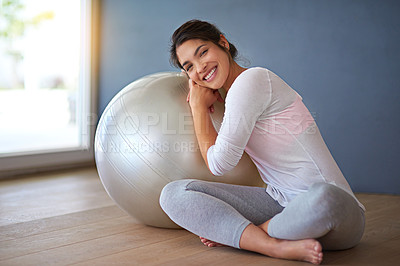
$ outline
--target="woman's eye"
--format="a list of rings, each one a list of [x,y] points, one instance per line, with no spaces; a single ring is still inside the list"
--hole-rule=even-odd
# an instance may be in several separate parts
[[[208,50],[209,49],[205,49],[205,50],[201,52],[200,56],[204,55]]]
[[[192,65],[189,65],[186,70],[188,72],[192,67]]]

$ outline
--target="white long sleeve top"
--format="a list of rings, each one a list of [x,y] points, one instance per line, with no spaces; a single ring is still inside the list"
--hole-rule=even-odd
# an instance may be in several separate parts
[[[300,95],[274,73],[264,68],[256,67],[245,70],[237,77],[228,92],[225,102],[225,114],[215,144],[208,149],[207,158],[210,170],[215,175],[222,175],[236,166],[245,150],[257,167],[261,177],[267,186],[266,192],[284,207],[298,194],[307,191],[312,184],[319,182],[326,182],[337,186],[346,191],[356,199],[361,208],[365,210],[364,206],[358,201],[327,147],[311,114],[303,103]]]

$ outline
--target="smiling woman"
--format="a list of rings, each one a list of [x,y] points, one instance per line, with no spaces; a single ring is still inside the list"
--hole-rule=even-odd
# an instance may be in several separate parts
[[[170,60],[172,64],[186,71],[190,79],[197,84],[205,86],[214,89],[225,88],[229,89],[229,84],[221,84],[221,82],[233,82],[232,77],[228,77],[229,72],[222,72],[227,69],[229,65],[233,65],[235,72],[239,73],[244,70],[235,61],[238,52],[235,46],[227,40],[221,31],[216,27],[209,27],[207,23],[186,23],[177,31],[173,34],[172,39],[173,44],[170,51],[171,56]],[[213,80],[219,70],[218,81]],[[205,64],[210,61],[213,64]],[[222,66],[218,69],[218,65]]]
[[[176,65],[184,70],[189,77],[189,103],[193,117],[195,133],[202,157],[210,172],[218,177],[234,169],[245,151],[257,167],[267,189],[225,184],[223,178],[218,182],[208,182],[194,179],[173,181],[164,187],[160,197],[160,205],[169,217],[180,226],[198,235],[203,243],[208,246],[226,245],[257,252],[272,257],[305,261],[320,265],[323,258],[322,250],[337,250],[351,248],[360,241],[364,228],[364,206],[358,201],[327,147],[312,116],[302,101],[302,97],[278,76],[266,68],[261,67],[243,68],[234,61],[236,49],[214,25],[204,21],[194,20],[187,22],[177,29],[172,37],[171,59]],[[217,133],[210,118],[213,104],[218,100],[222,100],[218,92],[220,88],[226,90],[224,119]]]
[[[212,89],[227,88],[229,89],[230,85],[225,83],[233,82],[228,77],[229,72],[226,71],[231,63],[231,58],[229,53],[223,48],[228,49],[229,45],[225,37],[221,36],[221,40],[218,45],[214,44],[213,42],[200,40],[198,39],[188,40],[177,48],[177,52],[179,55],[178,60],[182,62],[182,67],[186,72],[191,80],[195,82],[196,84],[205,86]],[[237,69],[240,71],[241,68],[236,64]],[[196,51],[192,54],[190,51]],[[219,77],[216,80],[215,77]]]
[[[94,1],[53,1],[49,0],[23,1],[13,1],[1,1],[0,33],[0,176],[23,171],[58,166],[65,164],[86,162],[92,160],[92,127],[90,117],[94,106],[89,97],[93,93],[91,79],[91,21]]]

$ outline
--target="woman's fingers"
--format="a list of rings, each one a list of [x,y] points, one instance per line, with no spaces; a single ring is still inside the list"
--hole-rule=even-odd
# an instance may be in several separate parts
[[[214,102],[217,101],[223,102],[223,100],[221,96],[218,91],[219,90],[215,90],[196,84],[193,80],[189,79],[189,92],[187,96],[187,100],[192,108],[196,106],[207,106],[207,107],[212,114],[215,110],[214,106]]]
[[[222,104],[224,101],[224,100],[218,90],[216,90],[213,92],[216,97],[217,97],[217,101],[221,102]],[[215,110],[214,105],[211,105],[210,108],[209,107],[211,113],[214,113]]]
[[[223,104],[224,100],[218,90],[217,89],[214,93],[217,97],[217,101],[222,102]]]
[[[214,105],[211,105],[209,108],[210,113],[214,113],[215,110]]]
[[[190,78],[188,82],[189,84],[189,92],[187,96],[187,102],[191,101],[190,100],[190,93],[192,89],[195,84],[195,82],[193,82]]]
[[[189,79],[189,88],[191,89],[196,85],[198,85],[191,79]]]

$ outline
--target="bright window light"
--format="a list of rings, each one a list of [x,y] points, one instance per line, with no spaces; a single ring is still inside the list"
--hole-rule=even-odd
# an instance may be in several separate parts
[[[82,84],[82,51],[84,44],[82,29],[82,1],[70,0],[0,0],[1,7],[0,14],[0,156],[5,156],[16,153],[27,153],[58,149],[71,149],[85,145],[85,140],[82,135],[82,116],[84,91]]]

